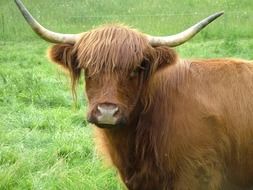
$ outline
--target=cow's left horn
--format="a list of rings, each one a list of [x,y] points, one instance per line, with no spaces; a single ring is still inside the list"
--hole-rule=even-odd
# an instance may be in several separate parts
[[[36,33],[42,38],[47,41],[54,43],[65,43],[74,44],[81,36],[81,34],[64,34],[53,32],[45,28],[36,21],[23,4],[20,0],[15,0],[16,3],[19,9],[26,20],[27,22]]]
[[[149,42],[152,46],[157,46],[164,45],[172,47],[178,46],[184,43],[193,37],[205,27],[210,23],[222,15],[223,15],[224,12],[218,12],[220,13],[216,13],[204,19],[198,23],[189,28],[182,32],[175,35],[169,36],[155,36],[147,35]]]

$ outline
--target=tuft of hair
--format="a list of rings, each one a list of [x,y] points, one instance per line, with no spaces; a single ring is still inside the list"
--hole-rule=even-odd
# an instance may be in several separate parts
[[[136,30],[130,28],[122,25],[107,25],[95,29],[85,33],[78,43],[76,45],[77,54],[77,58],[79,61],[79,66],[85,69],[89,69],[89,75],[91,76],[99,73],[102,69],[108,73],[117,71],[122,71],[131,70],[141,65],[144,56],[143,53],[149,45],[147,40],[145,36]]]
[[[78,65],[78,63],[76,57],[76,51],[74,50],[74,46],[69,44],[59,44],[55,45],[48,50],[48,56],[52,61],[56,63],[69,72],[71,79],[71,86],[73,99],[76,101],[77,96],[76,93],[76,85],[80,77],[81,73],[81,69]]]

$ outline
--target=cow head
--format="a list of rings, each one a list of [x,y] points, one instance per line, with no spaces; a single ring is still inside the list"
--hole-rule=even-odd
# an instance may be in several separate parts
[[[82,70],[84,70],[86,91],[89,103],[88,120],[100,127],[107,127],[122,126],[129,122],[129,119],[136,107],[140,102],[140,97],[142,96],[145,85],[158,69],[175,62],[176,57],[174,51],[166,47],[152,47],[145,36],[135,30],[119,25],[112,25],[99,28],[86,33],[74,45],[62,44],[56,45],[52,47],[49,53],[51,59],[69,70],[74,82],[79,76]]]
[[[203,28],[223,13],[214,14],[181,33],[172,36],[160,37],[147,35],[121,25],[112,25],[101,27],[91,31],[79,34],[61,34],[49,31],[40,25],[30,14],[19,0],[16,0],[17,5],[28,22],[37,34],[38,34],[44,39],[57,44],[50,49],[49,55],[52,60],[69,70],[72,80],[73,89],[83,70],[85,77],[85,86],[89,104],[88,119],[91,122],[102,128],[113,128],[126,125],[130,120],[133,114],[140,106],[140,102],[148,82],[155,74],[158,70],[176,62],[176,54],[168,47],[180,45],[191,38]]]

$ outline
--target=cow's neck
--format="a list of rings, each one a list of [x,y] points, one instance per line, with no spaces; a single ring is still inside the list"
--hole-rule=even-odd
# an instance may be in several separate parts
[[[136,127],[138,123],[139,117],[138,115],[131,116],[132,120],[128,123],[128,125],[121,128],[115,129],[103,130],[104,136],[104,140],[106,144],[107,151],[108,151],[112,161],[114,165],[118,168],[122,169],[122,171],[120,171],[121,175],[125,175],[132,171],[129,171],[132,166],[135,159],[136,152],[135,148],[136,138]]]
[[[140,115],[135,115],[130,123],[126,126],[124,128],[112,130],[102,130],[104,137],[103,141],[111,159],[113,163],[118,169],[121,176],[126,184],[130,182],[136,180],[132,178],[134,178],[142,173],[141,175],[148,175],[148,171],[143,171],[143,168],[148,170],[152,170],[153,175],[157,168],[155,159],[157,155],[154,149],[150,147],[150,145],[148,141],[139,136],[138,128],[137,126],[139,122]],[[144,138],[149,136],[149,131],[148,129],[142,134]],[[137,110],[138,113],[141,113],[141,110]]]

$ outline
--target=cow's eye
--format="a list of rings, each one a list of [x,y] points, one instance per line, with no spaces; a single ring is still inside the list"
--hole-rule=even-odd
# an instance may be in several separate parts
[[[84,76],[85,76],[85,79],[89,79],[90,78],[88,74],[86,72]]]
[[[91,72],[87,69],[85,69],[84,72],[85,79],[91,79]]]
[[[86,81],[87,80],[91,79],[91,77],[86,75],[85,76]]]
[[[137,75],[138,77],[139,72],[139,68],[138,68],[134,70],[130,73],[130,77],[131,79],[136,77]]]
[[[87,80],[91,78],[91,76],[89,74],[88,70],[85,70],[85,79]]]
[[[130,73],[130,79],[132,79],[138,76],[141,72],[147,70],[142,66],[140,66],[138,67]]]

